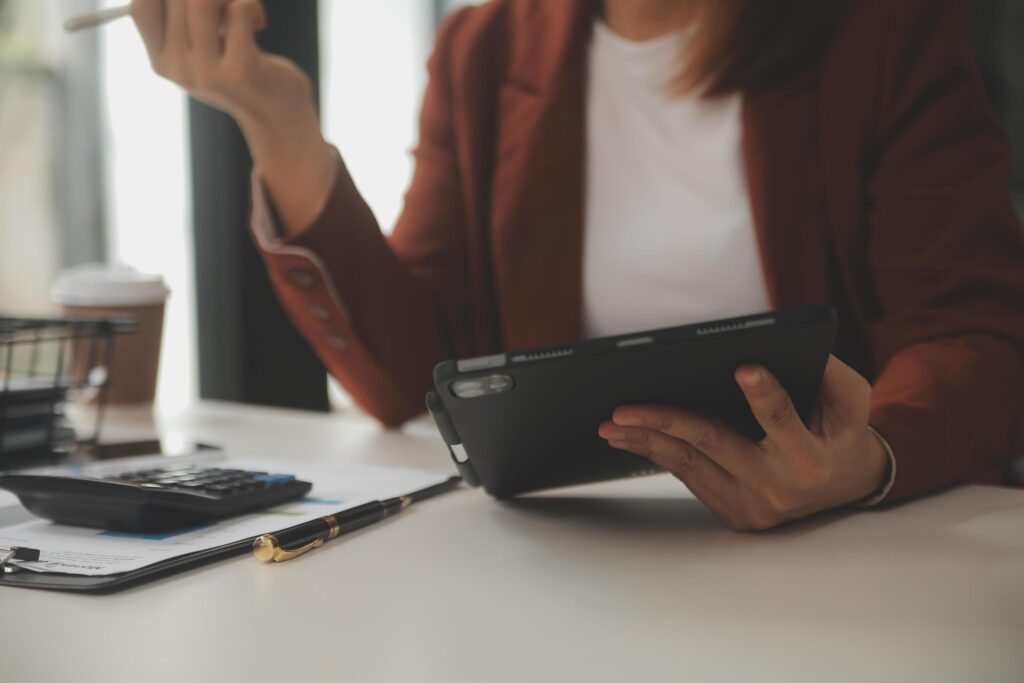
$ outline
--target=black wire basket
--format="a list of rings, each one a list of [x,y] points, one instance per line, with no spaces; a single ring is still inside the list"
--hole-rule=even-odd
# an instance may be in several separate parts
[[[0,316],[0,466],[44,456],[53,456],[97,449],[106,402],[115,340],[118,335],[134,331],[135,323],[130,319],[93,318],[32,318]],[[84,434],[77,434],[65,415],[68,400],[94,403],[91,428]]]

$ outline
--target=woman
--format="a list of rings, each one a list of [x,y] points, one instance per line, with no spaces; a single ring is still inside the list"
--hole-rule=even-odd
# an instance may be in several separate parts
[[[634,0],[498,0],[453,14],[439,33],[423,107],[415,173],[394,235],[385,240],[335,151],[321,137],[308,81],[291,62],[261,52],[252,37],[265,20],[256,0],[134,0],[133,14],[157,71],[238,120],[255,159],[253,230],[276,288],[296,325],[361,406],[391,426],[421,412],[433,364],[442,359],[776,308],[831,302],[843,321],[814,419],[805,427],[778,383],[762,367],[739,367],[735,376],[768,436],[757,445],[704,418],[666,406],[623,406],[598,430],[612,445],[644,456],[670,470],[733,529],[762,529],[828,508],[905,500],[963,481],[998,481],[1020,448],[1024,393],[1024,248],[1007,193],[1008,148],[983,93],[965,37],[966,4],[960,1]]]

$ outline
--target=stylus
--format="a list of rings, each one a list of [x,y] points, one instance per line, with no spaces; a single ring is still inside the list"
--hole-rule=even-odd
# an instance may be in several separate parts
[[[117,7],[95,11],[73,17],[65,21],[63,26],[65,31],[70,32],[74,32],[90,28],[98,27],[129,15],[131,9],[130,5],[125,5]]]

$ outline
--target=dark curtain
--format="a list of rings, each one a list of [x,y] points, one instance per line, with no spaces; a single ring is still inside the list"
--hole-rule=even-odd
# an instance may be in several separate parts
[[[248,233],[251,159],[239,128],[229,116],[193,100],[190,104],[191,139],[200,393],[202,398],[323,411],[328,409],[326,370],[286,316],[273,291],[261,259]],[[317,1],[313,0],[263,0],[268,16],[268,28],[258,37],[265,50],[291,58],[308,72],[314,83],[318,83],[319,70]]]
[[[971,5],[973,43],[978,62],[992,101],[1010,136],[1014,154],[1014,165],[1012,189],[1018,211],[1024,219],[1024,2],[1020,0],[972,0]]]

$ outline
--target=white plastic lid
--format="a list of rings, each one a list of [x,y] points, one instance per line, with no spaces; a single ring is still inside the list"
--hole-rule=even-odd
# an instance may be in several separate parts
[[[128,266],[119,265],[89,264],[68,269],[59,274],[51,290],[51,298],[56,304],[76,306],[136,306],[163,302],[170,293],[161,276],[144,274]]]

